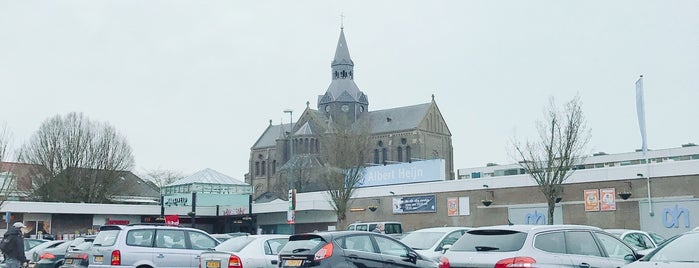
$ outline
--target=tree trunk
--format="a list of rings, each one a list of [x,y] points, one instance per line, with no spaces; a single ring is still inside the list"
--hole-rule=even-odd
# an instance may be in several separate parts
[[[554,220],[555,202],[555,197],[547,197],[548,209],[548,214],[547,223],[548,225],[552,225],[554,224]]]

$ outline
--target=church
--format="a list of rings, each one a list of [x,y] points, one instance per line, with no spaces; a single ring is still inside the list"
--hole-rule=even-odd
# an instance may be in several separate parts
[[[324,166],[324,162],[319,155],[324,145],[320,136],[332,127],[356,128],[360,125],[367,129],[368,149],[363,151],[362,161],[368,166],[388,165],[435,159],[444,159],[444,173],[447,180],[454,180],[453,150],[451,133],[432,95],[430,102],[394,108],[374,111],[370,109],[368,95],[361,91],[355,82],[354,63],[351,58],[342,26],[334,57],[331,63],[331,81],[326,91],[318,97],[315,109],[310,107],[310,102],[306,102],[306,107],[296,122],[273,125],[272,120],[251,148],[249,163],[249,172],[245,177],[246,182],[252,185],[254,190],[254,199],[258,202],[264,202],[279,198],[285,199],[288,188],[289,172],[294,173],[296,189],[300,192],[322,191],[321,176],[312,171]]]

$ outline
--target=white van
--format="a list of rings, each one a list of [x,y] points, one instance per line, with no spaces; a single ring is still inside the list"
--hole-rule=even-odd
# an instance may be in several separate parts
[[[386,221],[384,222],[356,222],[349,225],[346,230],[367,231],[373,231],[379,223],[382,223],[384,226],[384,233],[388,235],[399,236],[403,234],[402,224],[400,222]]]

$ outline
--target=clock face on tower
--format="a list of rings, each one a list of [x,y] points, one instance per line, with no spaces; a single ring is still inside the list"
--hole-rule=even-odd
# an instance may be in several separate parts
[[[343,112],[347,112],[349,110],[349,106],[347,105],[343,105],[342,104],[341,109]]]
[[[330,105],[326,105],[325,107],[325,111],[328,112],[330,112]]]

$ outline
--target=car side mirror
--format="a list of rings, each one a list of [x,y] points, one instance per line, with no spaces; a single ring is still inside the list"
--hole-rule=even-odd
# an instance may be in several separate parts
[[[442,246],[442,252],[443,254],[452,247],[452,244],[446,244]]]
[[[640,259],[639,255],[629,254],[628,254],[624,256],[624,260],[628,262],[633,262],[637,260],[638,259]]]
[[[416,263],[418,259],[418,254],[416,252],[410,251],[407,254],[407,259],[404,260],[410,262],[412,262],[410,263],[416,264]]]

